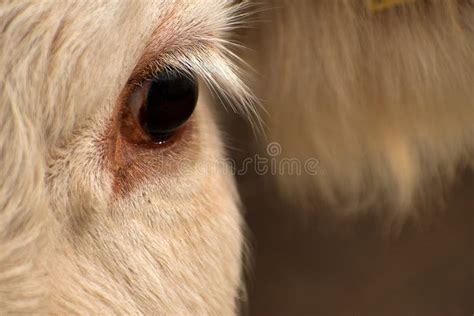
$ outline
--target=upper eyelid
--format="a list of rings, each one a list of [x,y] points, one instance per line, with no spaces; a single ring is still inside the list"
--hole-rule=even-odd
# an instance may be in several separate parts
[[[183,53],[175,54],[162,53],[155,56],[151,57],[152,55],[147,58],[143,58],[138,62],[136,67],[132,72],[127,83],[127,84],[135,86],[142,86],[144,82],[152,79],[160,73],[168,68],[172,68],[176,70],[181,71],[186,74],[190,74],[194,73],[193,67],[184,67],[182,62],[169,62],[170,59],[181,60],[186,60],[186,57]],[[192,54],[191,50],[188,54]],[[170,55],[174,55],[174,56],[170,58]]]
[[[198,51],[202,52],[206,50],[222,50],[226,44],[230,44],[228,38],[228,34],[233,30],[242,26],[243,21],[247,19],[247,15],[240,14],[249,6],[248,1],[244,0],[230,0],[223,5],[218,2],[211,3],[219,8],[216,12],[221,12],[214,16],[203,15],[200,10],[196,16],[189,12],[186,6],[182,8],[171,7],[168,11],[161,16],[160,21],[151,34],[142,56],[137,62],[135,69],[131,73],[129,81],[136,83],[146,78],[150,78],[169,64],[175,68],[181,69],[185,72],[193,71],[192,67],[195,66],[192,62],[187,62],[187,56],[191,56]],[[196,8],[199,6],[191,5],[190,8]],[[185,26],[190,23],[195,26]],[[171,22],[169,21],[181,21],[182,22]]]

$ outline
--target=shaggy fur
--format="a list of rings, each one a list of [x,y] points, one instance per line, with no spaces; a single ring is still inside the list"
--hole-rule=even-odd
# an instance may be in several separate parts
[[[279,180],[282,194],[298,204],[302,203],[310,210],[324,202],[341,214],[350,214],[372,207],[387,211],[397,218],[415,215],[423,204],[439,201],[442,191],[456,175],[458,169],[473,164],[474,96],[472,89],[474,78],[474,36],[473,31],[474,9],[471,1],[410,1],[402,6],[389,8],[379,12],[369,12],[365,1],[286,1],[269,1],[268,10],[263,11],[259,19],[273,23],[262,23],[250,40],[256,52],[251,56],[255,67],[261,75],[258,82],[259,96],[266,101],[270,128],[267,140],[280,142],[283,152],[279,158],[296,157],[303,160],[313,156],[319,160],[319,175],[302,177],[281,176]]]
[[[239,25],[241,6],[225,1],[77,1],[15,1],[2,2],[0,9],[0,73],[1,80],[0,137],[0,313],[96,314],[227,315],[235,313],[239,295],[242,245],[241,222],[233,180],[229,175],[213,172],[211,167],[222,162],[222,147],[202,85],[198,107],[181,142],[165,148],[142,150],[127,144],[120,130],[120,113],[126,103],[124,94],[140,81],[169,66],[193,72],[229,100],[233,99],[244,106],[252,100],[237,76],[226,49],[227,31]],[[125,166],[118,163],[127,145],[129,159]]]

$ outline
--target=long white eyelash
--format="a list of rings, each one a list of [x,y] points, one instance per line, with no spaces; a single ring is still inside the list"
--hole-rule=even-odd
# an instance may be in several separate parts
[[[225,56],[226,50],[222,48],[196,50],[191,54],[181,55],[174,59],[175,63],[174,66],[186,73],[197,75],[206,83],[212,94],[218,98],[224,106],[229,105],[234,112],[244,114],[249,120],[255,132],[263,132],[263,124],[257,108],[262,106],[259,101],[250,90],[247,85],[243,82],[242,77],[244,74],[240,67],[233,63],[229,57]]]
[[[229,47],[242,46],[227,39],[225,35],[239,27],[245,26],[250,15],[245,9],[249,7],[249,3],[241,3],[227,8],[221,17],[213,17],[213,21],[220,21],[210,28],[222,37],[205,35],[194,38],[195,45],[187,47],[175,48],[171,52],[165,53],[152,66],[155,75],[160,71],[165,71],[171,67],[187,75],[199,77],[207,86],[213,95],[219,99],[224,106],[229,106],[234,112],[243,114],[249,121],[255,133],[264,133],[264,125],[259,113],[265,113],[260,103],[243,80],[246,75],[244,69],[249,72],[250,68],[244,61],[231,51]]]

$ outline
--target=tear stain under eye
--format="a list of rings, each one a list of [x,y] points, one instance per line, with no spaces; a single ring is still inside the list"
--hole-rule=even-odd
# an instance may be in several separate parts
[[[123,198],[142,185],[153,182],[155,177],[170,177],[177,174],[184,161],[192,162],[199,149],[199,142],[195,141],[199,138],[199,132],[194,114],[189,120],[174,136],[164,143],[156,143],[143,131],[127,103],[136,88],[134,84],[127,84],[117,100],[111,121],[101,144],[105,149],[105,155],[106,167],[113,176],[113,192],[116,199]]]

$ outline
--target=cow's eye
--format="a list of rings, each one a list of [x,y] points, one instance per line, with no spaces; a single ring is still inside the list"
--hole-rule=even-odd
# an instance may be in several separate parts
[[[198,94],[198,84],[195,77],[172,69],[168,69],[152,79],[147,81],[139,87],[133,92],[129,101],[129,105],[132,113],[135,117],[145,134],[154,142],[160,143],[164,142],[174,135],[184,124],[190,117],[193,112],[196,105]]]

